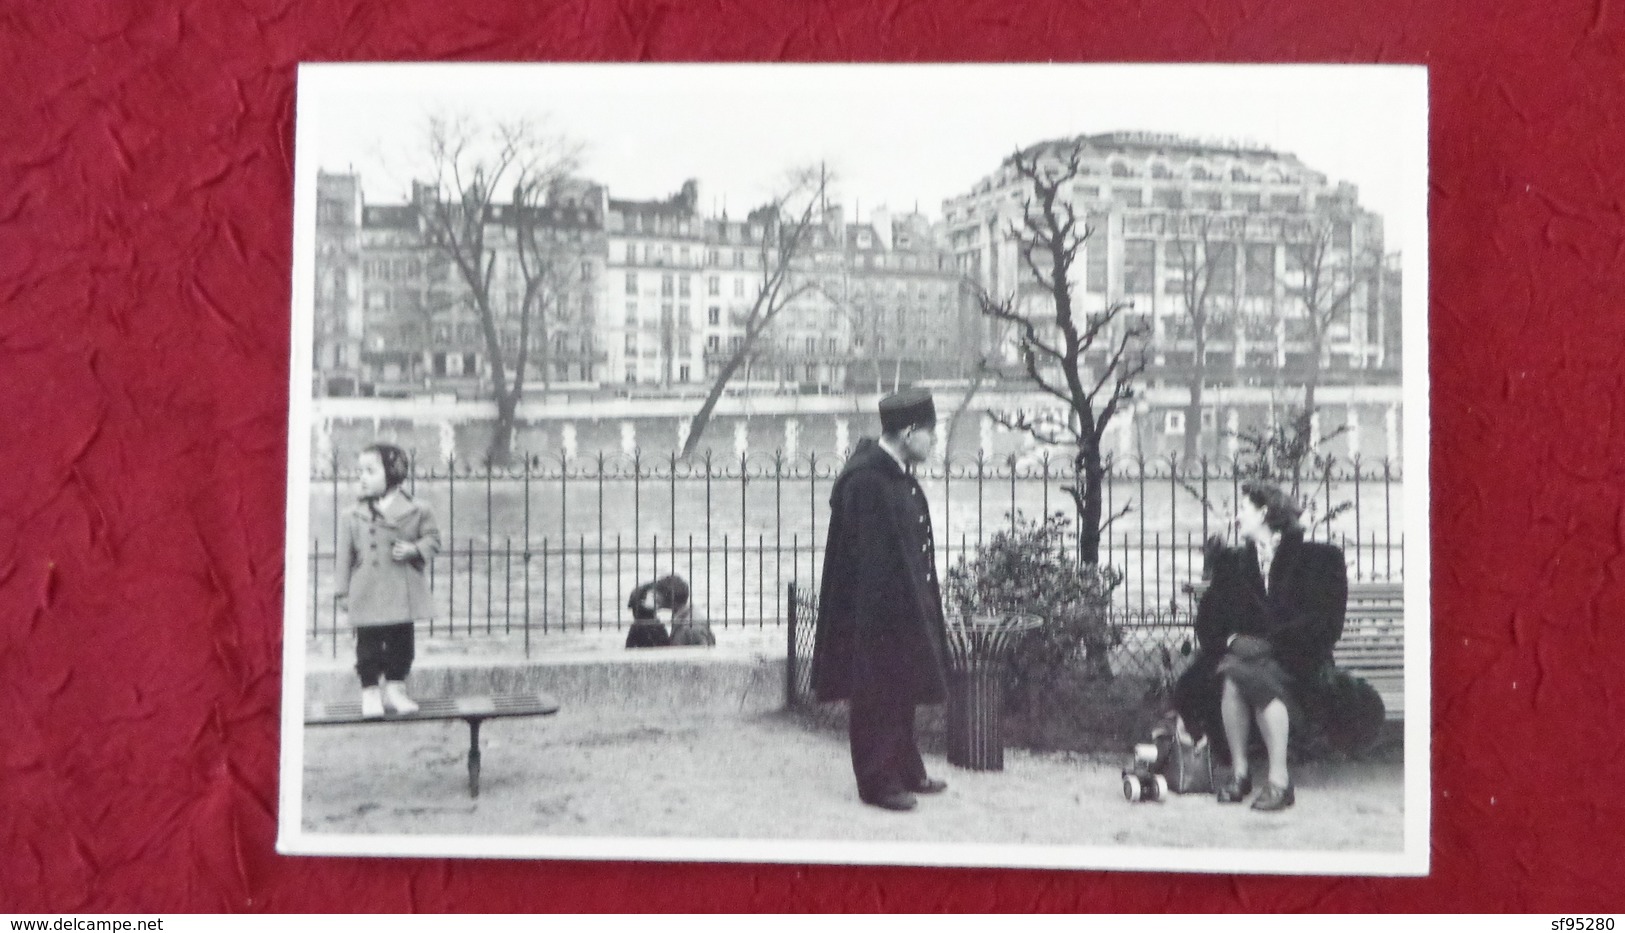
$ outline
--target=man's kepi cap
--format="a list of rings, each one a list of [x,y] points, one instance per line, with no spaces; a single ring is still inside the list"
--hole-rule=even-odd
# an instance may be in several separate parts
[[[879,403],[879,410],[883,432],[899,431],[915,426],[934,427],[937,419],[933,400],[930,391],[922,388],[910,388],[882,398]]]

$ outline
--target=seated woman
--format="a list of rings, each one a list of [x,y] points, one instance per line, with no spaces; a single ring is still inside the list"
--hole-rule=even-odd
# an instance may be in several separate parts
[[[1288,770],[1287,755],[1292,720],[1302,717],[1303,692],[1311,688],[1342,632],[1347,598],[1347,569],[1341,549],[1325,543],[1305,542],[1297,505],[1278,487],[1264,482],[1244,483],[1235,518],[1243,546],[1217,549],[1210,555],[1211,582],[1198,607],[1195,625],[1200,650],[1175,687],[1175,703],[1185,727],[1195,738],[1205,734],[1225,741],[1211,743],[1221,750],[1228,745],[1233,775],[1217,792],[1221,803],[1240,803],[1253,789],[1247,752],[1252,722],[1257,722],[1269,759],[1268,781],[1252,805],[1254,810],[1277,811],[1294,805],[1295,794]]]

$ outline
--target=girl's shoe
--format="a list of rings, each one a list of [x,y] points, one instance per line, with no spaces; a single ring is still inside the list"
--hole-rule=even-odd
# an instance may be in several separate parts
[[[385,712],[382,692],[378,686],[363,688],[361,694],[361,713],[364,718],[378,718],[383,716]]]
[[[396,713],[405,714],[416,713],[420,706],[407,695],[403,682],[385,681],[383,685],[383,695],[388,707]]]
[[[1252,809],[1267,812],[1280,811],[1292,806],[1295,802],[1295,796],[1293,786],[1289,784],[1283,787],[1267,782],[1264,788],[1252,805]]]

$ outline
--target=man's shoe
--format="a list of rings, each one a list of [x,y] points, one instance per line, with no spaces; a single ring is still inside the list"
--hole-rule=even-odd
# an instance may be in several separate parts
[[[914,795],[906,791],[895,791],[890,793],[873,796],[865,796],[861,798],[866,804],[893,811],[910,811],[916,807],[916,800]]]
[[[924,794],[928,795],[940,793],[946,790],[948,785],[945,781],[929,778],[925,778],[918,784],[908,789],[915,794]]]
[[[1276,812],[1292,806],[1295,802],[1294,787],[1290,784],[1282,788],[1272,783],[1266,783],[1265,787],[1252,804],[1252,809],[1264,812]]]
[[[1222,803],[1241,803],[1252,791],[1252,784],[1250,776],[1237,779],[1233,777],[1217,791],[1217,802]]]

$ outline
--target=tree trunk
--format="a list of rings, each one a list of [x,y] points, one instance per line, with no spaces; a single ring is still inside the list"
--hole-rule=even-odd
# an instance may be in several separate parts
[[[1197,459],[1205,374],[1205,342],[1198,339],[1195,349],[1195,362],[1189,385],[1189,397],[1185,417],[1182,458],[1184,467],[1188,469],[1194,465]]]
[[[519,398],[518,393],[498,392],[497,397],[497,415],[486,453],[486,460],[489,465],[495,467],[506,466],[510,461],[513,435]]]
[[[702,405],[691,421],[688,437],[681,455],[685,459],[690,458],[696,450],[708,424],[715,407],[727,384],[750,352],[754,342],[748,339],[728,361],[712,384]]]
[[[1099,564],[1100,541],[1103,512],[1103,481],[1105,473],[1097,443],[1092,439],[1085,427],[1076,464],[1083,481],[1080,515],[1081,523],[1079,545],[1079,559],[1083,564],[1093,567]]]
[[[985,377],[985,372],[979,368],[975,377],[967,390],[965,395],[948,420],[948,425],[944,437],[944,459],[947,460],[953,448],[956,434],[961,424],[962,418],[969,408]]]

